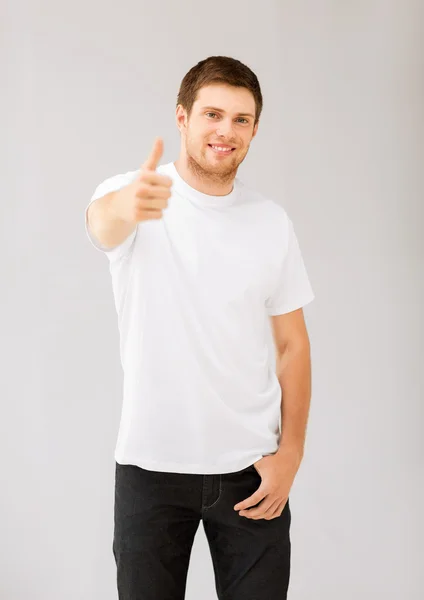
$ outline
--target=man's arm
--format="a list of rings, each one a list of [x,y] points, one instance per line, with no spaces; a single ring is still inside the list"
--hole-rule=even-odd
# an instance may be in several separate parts
[[[116,206],[119,201],[118,191],[113,191],[98,199],[91,203],[87,211],[87,221],[90,230],[100,243],[106,248],[112,248],[122,243],[134,230],[137,224],[136,220],[130,221],[126,221],[120,218],[117,213]]]
[[[134,181],[115,191],[108,193],[92,202],[86,212],[87,225],[94,236],[105,248],[112,248],[121,244],[136,229],[138,222],[155,219],[162,219],[163,211],[168,205],[168,200],[171,196],[172,178],[156,172],[161,157],[163,153],[163,138],[156,138],[151,152],[148,158],[141,167],[140,173]]]
[[[282,392],[281,411],[281,418],[282,422],[280,443],[277,454],[292,453],[297,456],[300,464],[303,457],[311,395],[311,373],[310,344],[302,308],[287,313],[270,317],[276,352],[276,369]]]

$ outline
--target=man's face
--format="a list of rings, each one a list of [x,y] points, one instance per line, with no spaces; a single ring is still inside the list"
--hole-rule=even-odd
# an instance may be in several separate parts
[[[238,167],[244,159],[248,151],[250,143],[257,131],[257,124],[254,128],[255,104],[254,97],[248,89],[220,84],[213,84],[201,88],[193,105],[189,120],[186,120],[186,114],[182,107],[178,106],[177,117],[180,124],[189,167],[199,174],[211,177],[218,176],[221,180],[230,179],[235,176]],[[219,150],[221,146],[228,147],[227,151]]]

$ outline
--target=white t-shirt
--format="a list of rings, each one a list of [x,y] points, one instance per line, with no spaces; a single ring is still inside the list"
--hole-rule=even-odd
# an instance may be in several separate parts
[[[270,365],[266,328],[269,316],[290,312],[309,303],[314,297],[291,220],[280,205],[246,186],[236,177],[232,192],[225,196],[212,196],[200,192],[185,183],[172,162],[158,167],[157,171],[173,178],[172,194],[161,219],[140,222],[134,232],[119,246],[109,250],[99,244],[85,223],[91,243],[108,257],[120,334],[120,352],[124,378],[122,413],[115,453],[115,460],[121,464],[132,464],[150,470],[184,473],[217,474],[239,471],[278,449],[280,433],[281,389],[275,370]],[[133,181],[139,173],[137,169],[107,179],[97,187],[90,202]]]

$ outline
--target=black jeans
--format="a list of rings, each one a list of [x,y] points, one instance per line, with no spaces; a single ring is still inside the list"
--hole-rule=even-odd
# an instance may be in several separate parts
[[[191,548],[201,519],[209,545],[215,576],[216,590],[219,600],[286,600],[290,573],[290,528],[291,516],[288,500],[280,517],[269,520],[241,517],[233,506],[250,496],[261,485],[260,475],[253,465],[235,473],[217,474],[186,474],[151,471],[136,466],[116,464],[113,554],[116,562],[119,600],[184,600]]]

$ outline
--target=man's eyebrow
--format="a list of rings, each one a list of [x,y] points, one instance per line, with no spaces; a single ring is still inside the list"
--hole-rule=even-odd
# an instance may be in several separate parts
[[[216,107],[210,106],[205,106],[200,109],[201,110],[205,110],[207,109],[212,110],[218,112],[225,113],[225,110]],[[235,114],[237,114],[237,116],[249,116],[253,118],[256,116],[250,113],[244,113],[240,112]]]

